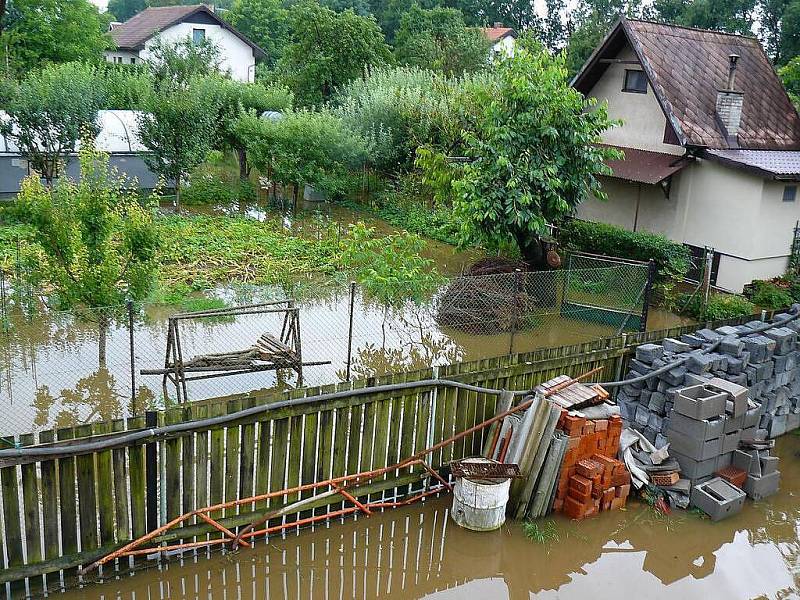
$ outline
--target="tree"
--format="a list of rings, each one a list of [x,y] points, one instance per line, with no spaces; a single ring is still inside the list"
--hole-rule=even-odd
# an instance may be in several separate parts
[[[357,16],[352,10],[336,13],[313,0],[304,0],[290,9],[291,42],[285,49],[277,67],[300,104],[308,106],[320,103],[329,98],[336,88],[356,78],[366,76],[375,67],[386,64],[392,59],[380,28],[374,18]]]
[[[5,41],[0,51],[6,53],[3,62],[8,62],[17,73],[24,73],[50,63],[61,63],[69,61],[92,61],[102,56],[103,51],[111,46],[111,39],[106,33],[107,27],[97,8],[87,0],[13,0],[8,3],[3,35]]]
[[[146,0],[109,0],[107,7],[108,12],[112,14],[118,21],[126,21],[149,6]]]
[[[779,55],[781,62],[787,63],[800,54],[800,0],[793,0],[786,8],[781,21],[781,35]]]
[[[0,130],[16,144],[31,166],[50,186],[59,173],[59,166],[67,154],[75,149],[76,141],[87,133],[97,134],[97,111],[104,106],[105,94],[91,67],[78,63],[69,63],[61,65],[52,65],[31,73],[16,86],[10,94],[11,98],[5,107],[9,119],[0,124]]]
[[[64,177],[52,188],[44,187],[37,176],[28,177],[23,182],[17,199],[18,211],[35,229],[36,239],[44,252],[44,262],[41,266],[43,276],[55,291],[60,308],[85,307],[99,325],[99,365],[104,368],[106,361],[106,334],[116,308],[128,300],[142,300],[152,287],[156,265],[155,256],[159,244],[157,227],[154,222],[156,200],[154,196],[144,205],[140,204],[135,188],[108,167],[108,156],[93,149],[90,137],[85,139],[80,151],[80,178],[77,182]]]
[[[422,68],[431,68],[450,74],[476,71],[487,67],[490,45],[488,40],[477,28],[467,28],[461,14],[457,9],[443,8],[424,9],[415,3],[403,16],[395,40],[395,57],[399,63]]]
[[[159,38],[150,50],[150,55],[147,62],[152,72],[155,88],[176,88],[187,85],[193,79],[217,74],[220,72],[221,56],[219,47],[211,41],[206,39],[199,43],[194,43],[191,38],[187,37],[173,42]]]
[[[281,0],[235,0],[230,10],[223,14],[224,19],[249,38],[261,48],[266,54],[264,61],[269,67],[273,67],[280,58],[284,48],[289,42],[289,29],[288,12]]]
[[[781,52],[783,27],[782,22],[787,7],[792,3],[791,0],[757,0],[758,11],[760,15],[759,21],[760,37],[767,53],[776,64],[780,64],[783,62]]]
[[[652,6],[656,18],[663,21],[680,25],[740,34],[752,35],[756,0],[655,0]]]
[[[604,197],[597,175],[610,173],[603,160],[618,154],[598,144],[602,132],[614,124],[608,117],[605,106],[586,99],[567,83],[564,56],[554,57],[536,43],[521,41],[513,57],[502,58],[497,67],[498,78],[495,86],[483,88],[480,111],[473,129],[464,132],[466,163],[452,178],[453,208],[464,241],[496,248],[515,243],[526,262],[537,268],[544,264],[539,237],[547,232],[547,225],[573,213],[586,196]]]
[[[137,114],[138,135],[149,152],[142,157],[151,169],[173,183],[175,191],[175,212],[180,212],[180,193],[182,182],[206,157],[212,146],[217,125],[215,119],[219,109],[219,99],[209,88],[204,88],[202,79],[196,79],[183,86],[166,86],[159,89],[150,96],[145,104],[145,110]]]
[[[800,105],[800,56],[796,56],[777,71],[792,101],[796,106]]]

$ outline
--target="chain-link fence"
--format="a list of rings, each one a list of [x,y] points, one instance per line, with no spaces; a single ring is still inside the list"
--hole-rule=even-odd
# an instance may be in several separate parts
[[[44,429],[119,418],[181,401],[326,384],[341,381],[592,340],[622,331],[640,329],[647,314],[648,265],[609,262],[601,267],[457,277],[445,281],[427,302],[388,304],[373,300],[362,286],[315,280],[288,288],[215,289],[196,301],[201,313],[183,317],[175,307],[147,304],[69,312],[31,311],[8,301],[3,308],[6,323],[0,341],[0,437]]]

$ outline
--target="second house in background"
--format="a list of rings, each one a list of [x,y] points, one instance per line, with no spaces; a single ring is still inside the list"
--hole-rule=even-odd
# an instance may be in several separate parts
[[[220,52],[220,69],[229,73],[233,79],[241,81],[254,81],[256,59],[264,54],[260,48],[214,13],[210,8],[204,5],[188,6],[172,6],[147,8],[123,23],[112,23],[110,34],[115,44],[115,49],[106,51],[106,60],[117,63],[134,64],[148,59],[152,48],[158,41],[175,42],[190,38],[197,44],[207,40],[217,45]]]

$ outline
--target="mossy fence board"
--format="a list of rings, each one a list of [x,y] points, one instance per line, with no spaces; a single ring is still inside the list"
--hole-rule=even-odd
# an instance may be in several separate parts
[[[161,523],[196,508],[350,473],[384,467],[481,422],[495,413],[497,396],[460,389],[430,386],[286,406],[215,427],[201,427],[166,438],[88,454],[68,455],[70,443],[107,439],[109,435],[146,429],[145,425],[189,422],[283,400],[390,383],[422,381],[434,377],[434,370],[430,369],[282,393],[258,393],[194,403],[145,416],[24,435],[16,439],[20,446],[65,444],[65,454],[44,460],[20,459],[0,461],[0,583],[16,582],[29,577],[32,587],[57,583],[60,577],[147,533],[149,514]],[[696,325],[662,331],[631,334],[592,342],[439,367],[435,377],[498,389],[525,390],[559,374],[577,375],[601,366],[600,380],[616,379],[636,345],[693,330]],[[359,487],[359,497],[388,497],[409,492],[421,476],[405,468]],[[213,516],[228,529],[246,525],[266,510],[297,499],[295,495],[227,509]],[[434,469],[450,460],[480,453],[485,433],[477,432],[427,457]],[[158,541],[192,540],[222,535],[200,522],[189,523],[163,534]],[[320,514],[342,507],[341,497],[326,497],[305,507],[303,515]],[[321,494],[322,490],[302,492],[305,497]],[[725,322],[744,323],[751,318]]]

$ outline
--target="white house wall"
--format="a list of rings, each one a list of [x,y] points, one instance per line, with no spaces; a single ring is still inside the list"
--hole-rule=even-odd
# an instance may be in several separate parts
[[[613,119],[622,121],[622,125],[607,130],[602,136],[604,141],[609,144],[680,155],[685,152],[681,146],[663,143],[666,122],[666,118],[648,82],[647,94],[623,91],[626,70],[642,70],[638,64],[611,63],[588,95],[602,101],[607,99],[609,116]],[[616,57],[623,60],[636,60],[635,52],[627,45]]]
[[[507,35],[493,44],[491,50],[491,56],[494,57],[504,56],[508,57],[513,56],[516,42],[515,38],[511,35]]]
[[[192,39],[193,29],[205,29],[205,38],[218,46],[220,50],[221,63],[220,67],[222,71],[229,71],[233,79],[241,81],[254,81],[255,60],[252,48],[228,30],[216,24],[183,22],[175,25],[164,30],[157,36],[147,41],[144,49],[139,53],[142,59],[147,60],[152,57],[152,49],[159,37],[168,43],[178,42],[187,38]]]
[[[107,62],[126,64],[131,64],[136,63],[140,60],[138,52],[119,50],[110,50],[105,52],[105,57]]]

